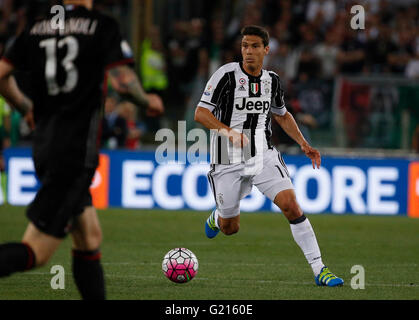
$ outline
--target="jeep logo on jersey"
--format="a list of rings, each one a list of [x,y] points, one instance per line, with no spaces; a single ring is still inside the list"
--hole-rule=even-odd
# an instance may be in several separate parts
[[[235,99],[235,109],[240,112],[243,113],[267,113],[267,112],[270,108],[270,104],[271,102],[269,98],[258,98],[252,97],[254,98],[241,98]]]

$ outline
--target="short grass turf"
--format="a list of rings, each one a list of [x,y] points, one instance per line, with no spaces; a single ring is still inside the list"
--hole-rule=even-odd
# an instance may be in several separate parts
[[[321,250],[324,263],[337,275],[345,280],[344,286],[336,288],[316,287],[311,269],[299,248],[293,240],[288,222],[280,213],[242,213],[240,233],[230,236],[220,234],[212,240],[207,239],[204,233],[204,224],[209,212],[109,209],[99,212],[104,238],[102,246],[102,260],[106,278],[107,298],[115,300],[324,300],[419,300],[419,218],[321,214],[308,216],[315,231]],[[34,300],[81,299],[71,275],[71,239],[67,237],[47,266],[35,270],[0,279],[0,299]],[[164,277],[161,268],[162,259],[169,250],[176,247],[187,247],[195,253],[199,261],[198,275],[187,284],[174,284]],[[25,208],[2,205],[0,209],[0,243],[20,240],[27,223]],[[52,290],[50,281],[54,275],[49,272],[54,265],[62,265],[65,271],[65,290]],[[365,271],[365,289],[351,289],[351,278],[360,274],[351,273],[351,267],[361,265]]]

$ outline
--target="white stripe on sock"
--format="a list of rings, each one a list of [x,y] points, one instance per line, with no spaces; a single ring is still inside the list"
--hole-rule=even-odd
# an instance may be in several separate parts
[[[214,215],[215,222],[215,226],[219,229],[220,229],[218,221],[219,214],[218,209],[216,209]]]

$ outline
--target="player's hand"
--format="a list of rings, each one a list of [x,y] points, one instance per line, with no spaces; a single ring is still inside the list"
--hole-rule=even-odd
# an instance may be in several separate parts
[[[238,148],[242,148],[246,147],[249,143],[249,141],[248,137],[244,134],[243,134],[233,129],[229,131],[228,136],[229,140],[233,143],[234,146]]]
[[[118,66],[118,67],[111,69],[109,75],[110,75],[109,79],[112,86],[119,94],[129,94],[133,91],[132,90],[129,85],[131,85],[137,81],[136,75],[129,67],[123,66]]]
[[[155,94],[147,94],[148,102],[149,100],[149,105],[146,112],[147,116],[151,116],[154,117],[160,115],[164,113],[164,107],[162,99],[157,95]]]
[[[27,124],[30,129],[33,130],[35,129],[35,124],[33,112],[33,101],[24,95],[22,95],[22,98],[19,104],[18,110],[25,110],[23,117],[23,118]]]
[[[35,123],[33,113],[33,111],[31,110],[27,112],[24,117],[25,122],[26,122],[31,130],[34,130],[35,128]]]
[[[305,155],[311,159],[313,168],[314,170],[317,165],[318,170],[320,168],[321,162],[321,157],[320,152],[316,149],[312,147],[307,143],[305,143],[301,145],[301,149],[305,154]]]

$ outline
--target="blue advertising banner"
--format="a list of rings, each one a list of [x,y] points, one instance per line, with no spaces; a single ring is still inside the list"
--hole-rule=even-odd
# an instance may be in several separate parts
[[[409,165],[411,161],[404,159],[323,157],[321,169],[313,169],[310,160],[304,156],[283,156],[294,185],[297,199],[304,212],[315,213],[398,215],[406,215],[408,211],[409,179]],[[113,151],[103,150],[101,159],[101,163],[91,187],[94,199],[100,197],[101,208],[111,207],[134,208],[158,208],[170,210],[190,209],[195,210],[210,210],[216,205],[207,178],[209,163],[187,163],[175,162],[160,164],[156,161],[154,152]],[[31,158],[31,150],[27,148],[11,148],[5,150],[6,172],[8,176],[6,198],[11,205],[27,205],[33,198],[39,186]],[[280,211],[271,202],[254,187],[250,195],[241,201],[241,210],[249,212],[264,211]]]

